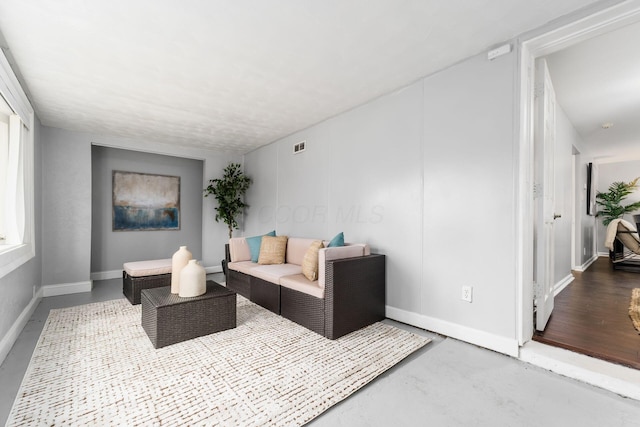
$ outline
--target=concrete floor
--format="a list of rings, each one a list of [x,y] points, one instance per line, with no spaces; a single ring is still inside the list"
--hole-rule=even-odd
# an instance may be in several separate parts
[[[640,426],[640,402],[553,373],[510,357],[392,321],[384,321],[433,339],[430,344],[416,352],[344,401],[333,407],[311,422],[309,426],[467,426],[471,425],[488,426]],[[94,290],[90,293],[44,298],[0,368],[0,425],[5,423],[36,344],[50,309],[108,300],[122,297],[121,279],[94,281]],[[223,280],[221,275],[209,275],[212,280]]]

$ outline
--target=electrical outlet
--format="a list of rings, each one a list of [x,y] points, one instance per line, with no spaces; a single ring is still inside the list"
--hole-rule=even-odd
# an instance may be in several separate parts
[[[464,301],[468,302],[472,302],[472,287],[470,286],[463,286],[462,289],[461,299]]]

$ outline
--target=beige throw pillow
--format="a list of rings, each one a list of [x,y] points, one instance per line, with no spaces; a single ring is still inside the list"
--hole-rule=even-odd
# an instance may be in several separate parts
[[[302,272],[305,277],[310,281],[314,281],[318,279],[318,255],[319,249],[323,248],[324,246],[322,241],[314,241],[307,250],[303,259],[302,268]]]
[[[258,261],[258,264],[268,265],[273,264],[282,264],[285,262],[286,248],[288,237],[286,236],[263,236],[262,239]]]

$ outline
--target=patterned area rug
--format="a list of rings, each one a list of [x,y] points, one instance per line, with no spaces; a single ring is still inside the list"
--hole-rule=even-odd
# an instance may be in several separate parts
[[[640,332],[640,288],[634,288],[632,291],[632,295],[629,310],[629,315],[631,319],[636,330]]]
[[[155,350],[140,324],[141,305],[133,306],[123,299],[51,311],[8,419],[7,426],[36,425],[220,425],[225,426],[302,425],[350,395],[413,352],[427,344],[430,340],[382,323],[375,324],[334,341],[326,339],[238,296],[237,328]]]

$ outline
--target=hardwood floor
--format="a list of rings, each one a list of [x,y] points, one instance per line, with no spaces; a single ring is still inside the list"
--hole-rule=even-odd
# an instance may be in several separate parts
[[[640,273],[612,270],[607,257],[601,257],[584,272],[573,272],[575,280],[555,297],[554,310],[544,332],[535,332],[533,340],[555,346],[634,368],[640,369],[640,335],[631,322],[628,312],[632,289],[640,286]]]

